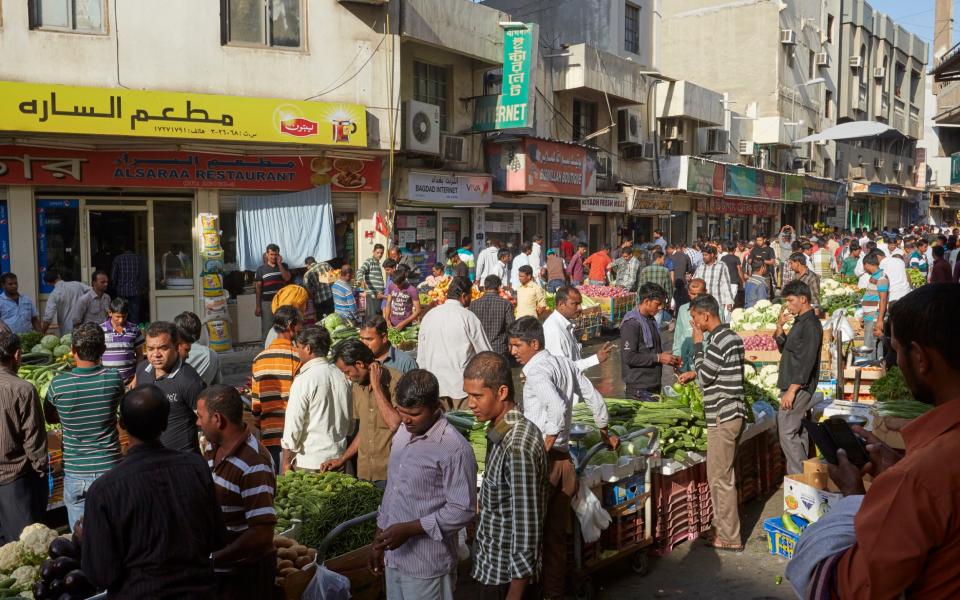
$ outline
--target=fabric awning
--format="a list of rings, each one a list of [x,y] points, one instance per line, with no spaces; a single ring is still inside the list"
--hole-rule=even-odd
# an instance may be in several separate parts
[[[313,256],[319,261],[326,261],[336,257],[336,245],[330,184],[296,193],[249,196],[240,196],[237,200],[237,246],[238,262],[241,269],[253,271],[263,262],[262,256],[267,244],[279,244],[281,255],[290,268],[302,267],[307,257]]]
[[[894,128],[886,124],[873,121],[852,121],[834,126],[820,132],[798,139],[794,143],[856,139],[876,137],[905,137]]]

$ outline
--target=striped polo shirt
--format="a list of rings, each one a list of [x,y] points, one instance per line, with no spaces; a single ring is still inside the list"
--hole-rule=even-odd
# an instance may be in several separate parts
[[[257,424],[261,431],[261,442],[267,446],[280,446],[283,431],[287,402],[294,377],[300,366],[299,358],[289,339],[277,338],[262,352],[255,359],[252,366],[252,413],[257,416]]]
[[[744,397],[744,350],[743,341],[737,333],[733,332],[728,324],[721,324],[711,332],[708,342],[695,345],[695,355],[694,362],[698,383],[703,391],[703,406],[708,427],[712,427],[737,418],[748,418]]]
[[[85,368],[79,367],[56,376],[50,385],[47,397],[58,412],[62,425],[64,470],[72,474],[93,474],[108,471],[122,459],[117,424],[117,414],[120,401],[124,392],[124,385],[116,370],[100,366]]]
[[[143,345],[145,340],[141,331],[135,324],[128,322],[124,325],[122,332],[116,332],[109,319],[100,325],[105,335],[106,350],[103,355],[102,360],[103,366],[117,370],[123,381],[127,381],[134,375],[136,367],[136,353]]]
[[[257,441],[254,435],[249,434],[227,450],[217,463],[216,458],[217,447],[209,442],[205,449],[205,457],[212,472],[217,500],[221,510],[227,534],[227,544],[232,543],[240,534],[251,526],[264,525],[273,526],[276,522],[274,499],[276,483],[272,459],[267,449]]]

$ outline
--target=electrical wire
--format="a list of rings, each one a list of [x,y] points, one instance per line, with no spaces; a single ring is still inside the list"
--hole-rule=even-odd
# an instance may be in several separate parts
[[[324,90],[303,100],[306,101],[321,97],[336,90],[341,88],[350,82],[358,76],[376,55],[380,48],[388,37],[388,33],[385,33],[376,47],[370,55],[360,66],[355,73],[342,82],[334,86]],[[359,51],[350,64],[352,64],[361,54]],[[342,77],[343,73],[340,74],[334,81]]]
[[[117,83],[121,88],[130,89],[121,82],[120,72],[119,55],[119,31],[117,13],[117,2],[113,2],[114,29],[115,47],[115,59]]]

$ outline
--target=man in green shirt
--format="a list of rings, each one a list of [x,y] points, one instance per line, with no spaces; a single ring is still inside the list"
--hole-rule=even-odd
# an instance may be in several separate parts
[[[845,276],[856,276],[856,269],[859,259],[861,253],[861,249],[857,240],[851,240],[849,247],[849,255],[842,261],[841,274]]]
[[[105,348],[105,335],[99,324],[87,322],[72,331],[72,354],[76,364],[76,369],[57,375],[50,384],[47,395],[49,418],[62,424],[64,475],[64,503],[67,509],[69,526],[73,530],[77,521],[83,516],[85,496],[93,482],[122,459],[117,424],[118,407],[124,392],[123,381],[116,370],[103,367],[101,361]]]
[[[695,352],[692,337],[692,324],[690,312],[690,304],[686,303],[680,306],[677,310],[676,324],[673,339],[673,355],[681,358],[681,368],[679,372],[685,372],[693,370],[693,363]],[[703,279],[694,279],[689,282],[688,293],[691,301],[698,296],[706,292],[706,285]]]

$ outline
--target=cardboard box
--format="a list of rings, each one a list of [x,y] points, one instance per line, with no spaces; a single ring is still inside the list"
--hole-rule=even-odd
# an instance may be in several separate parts
[[[785,476],[783,493],[784,501],[784,511],[801,517],[813,523],[829,510],[831,505],[839,501],[842,497],[835,485],[830,481],[826,472],[806,474],[792,474]]]
[[[811,475],[821,473],[828,473],[828,463],[820,458],[811,458],[813,459],[808,459],[803,462],[803,475]]]

